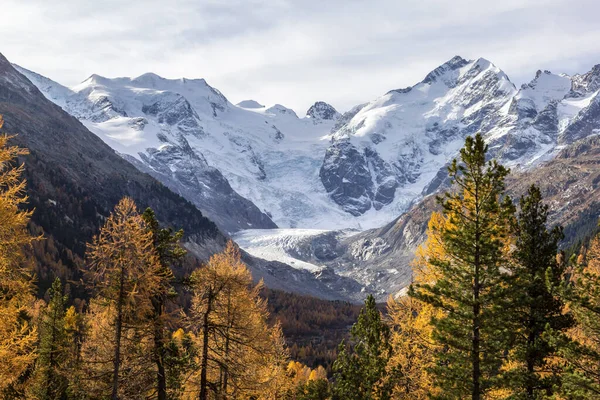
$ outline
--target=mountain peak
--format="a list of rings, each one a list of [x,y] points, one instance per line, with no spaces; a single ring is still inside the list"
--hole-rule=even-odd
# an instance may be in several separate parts
[[[454,71],[465,66],[471,62],[471,61],[466,60],[461,57],[457,55],[448,61],[436,68],[428,74],[422,82],[422,83],[427,84],[431,84],[437,81],[438,78],[451,71]]]
[[[586,93],[590,93],[600,89],[600,64],[596,64],[588,73],[573,76],[572,81],[572,86],[571,95],[575,97],[579,97],[585,95]]]
[[[290,115],[296,118],[298,118],[296,113],[293,110],[286,107],[280,104],[275,104],[267,109],[266,112],[269,113],[279,114],[286,115]]]
[[[111,79],[97,74],[92,74],[80,84],[83,84],[106,85],[110,83]]]
[[[241,101],[235,105],[239,106],[238,107],[251,109],[255,109],[264,108],[265,106],[252,99],[249,99]]]
[[[306,114],[309,117],[315,119],[329,120],[333,120],[339,117],[340,113],[331,105],[322,101],[317,101],[309,108]]]
[[[133,81],[140,82],[153,82],[162,80],[166,79],[156,74],[151,72],[147,72],[133,79]]]

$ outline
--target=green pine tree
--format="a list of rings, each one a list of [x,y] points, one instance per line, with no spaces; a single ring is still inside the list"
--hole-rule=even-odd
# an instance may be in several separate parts
[[[63,289],[60,279],[56,278],[49,292],[50,301],[42,313],[39,330],[40,334],[40,341],[38,351],[38,356],[31,385],[29,389],[29,396],[41,400],[50,400],[65,399],[67,395],[67,390],[69,383],[65,368],[70,354],[70,340],[65,322],[67,296],[63,295]]]
[[[497,385],[497,376],[502,363],[503,352],[506,347],[507,327],[503,301],[507,294],[506,258],[504,249],[507,245],[514,208],[509,197],[504,195],[504,180],[509,171],[494,160],[486,162],[487,146],[479,133],[474,138],[468,137],[460,154],[460,162],[455,159],[448,170],[455,190],[437,199],[442,207],[443,224],[437,227],[436,236],[440,238],[444,256],[431,252],[428,257],[428,262],[439,278],[434,282],[416,284],[411,287],[410,295],[443,311],[443,316],[433,319],[433,337],[446,350],[438,353],[439,360],[433,371],[437,385],[441,389],[439,398],[448,399],[470,398],[478,400]]]
[[[557,294],[565,273],[566,263],[557,261],[558,243],[563,237],[561,226],[547,230],[548,206],[542,203],[542,196],[538,187],[531,185],[526,196],[520,198],[520,210],[515,226],[516,248],[513,254],[514,260],[511,270],[511,295],[513,303],[511,313],[514,319],[516,336],[511,353],[511,364],[515,366],[507,373],[506,380],[512,391],[511,398],[532,400],[545,398],[553,394],[553,388],[560,385],[560,374],[559,365],[552,362],[552,358],[556,357],[558,349],[551,339],[544,332],[562,334],[573,325],[572,315],[565,313],[565,301]]]
[[[173,317],[166,312],[167,301],[176,295],[172,285],[174,278],[171,268],[172,264],[180,260],[186,255],[186,251],[181,247],[179,243],[183,236],[183,229],[175,232],[170,228],[161,228],[152,208],[147,208],[142,215],[147,227],[151,231],[155,249],[159,258],[160,267],[157,272],[159,276],[159,289],[152,299],[153,312],[152,314],[153,330],[154,352],[153,356],[157,371],[156,386],[158,400],[166,400],[168,396],[167,382],[174,379],[168,370],[168,361],[176,363],[177,357],[173,357],[169,350],[174,348],[170,342],[170,337],[168,327],[169,320]],[[179,385],[172,382],[175,386]]]
[[[390,334],[389,327],[383,322],[373,296],[369,295],[356,323],[351,328],[352,347],[347,346],[344,341],[340,344],[338,357],[333,365],[334,376],[333,399],[356,400],[390,399],[390,389],[386,378],[386,366],[391,355]]]
[[[318,379],[314,380],[310,380],[305,384],[298,387],[296,391],[295,400],[327,400],[331,397],[329,382],[325,379]]]

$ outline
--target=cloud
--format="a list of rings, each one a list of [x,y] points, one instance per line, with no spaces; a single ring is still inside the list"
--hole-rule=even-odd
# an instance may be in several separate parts
[[[530,80],[538,68],[569,73],[584,72],[600,61],[600,27],[595,18],[600,8],[595,0],[453,0],[374,0],[370,1],[308,0],[232,0],[122,1],[84,2],[79,0],[47,1],[4,0],[3,21],[0,25],[1,51],[12,61],[68,85],[76,84],[93,73],[111,77],[134,76],[151,71],[167,77],[203,77],[234,102],[253,97],[263,104],[282,103],[302,113],[316,100],[325,100],[342,110],[372,99],[390,89],[412,85],[420,80],[432,69],[458,53],[466,58],[485,57],[503,69],[517,85]]]

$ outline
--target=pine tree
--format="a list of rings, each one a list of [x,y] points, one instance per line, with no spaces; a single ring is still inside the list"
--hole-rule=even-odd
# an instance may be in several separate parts
[[[428,255],[428,261],[437,276],[434,282],[416,283],[411,286],[410,295],[442,311],[444,315],[432,319],[434,339],[447,350],[437,353],[438,363],[432,370],[437,385],[441,390],[438,397],[452,399],[470,397],[474,400],[479,400],[496,385],[495,378],[502,363],[502,358],[506,345],[507,329],[504,299],[507,295],[507,275],[504,271],[507,265],[505,250],[509,243],[510,222],[514,213],[514,208],[509,198],[504,196],[504,180],[509,171],[495,161],[486,162],[487,146],[479,133],[475,138],[468,137],[460,154],[460,162],[455,159],[449,168],[449,175],[456,190],[438,199],[442,209],[443,222],[435,229],[444,253],[442,257],[434,253]]]
[[[557,296],[557,290],[564,278],[566,263],[557,261],[558,245],[563,236],[561,227],[547,230],[548,206],[543,204],[540,189],[531,185],[526,196],[520,198],[520,209],[514,229],[516,240],[511,267],[511,286],[510,295],[513,301],[511,312],[513,317],[515,338],[510,355],[510,370],[505,378],[513,393],[511,398],[532,400],[545,398],[551,395],[554,387],[560,386],[558,364],[554,361],[557,356],[557,349],[543,332],[550,330],[555,334],[564,332],[573,325],[572,316],[566,313],[564,300]]]
[[[152,299],[159,290],[160,263],[154,247],[153,235],[139,213],[132,199],[125,197],[120,201],[100,232],[89,246],[87,255],[89,262],[89,278],[96,297],[90,305],[88,336],[82,350],[87,357],[86,364],[95,370],[89,371],[96,380],[92,385],[105,397],[110,391],[110,397],[114,400],[121,398],[144,398],[149,374],[151,369],[146,366],[148,349],[151,333]]]
[[[194,331],[198,350],[197,373],[189,382],[190,390],[196,390],[198,400],[205,400],[212,397],[225,399],[250,397],[261,398],[277,398],[271,396],[273,387],[288,361],[279,325],[271,328],[267,325],[268,314],[266,301],[260,297],[262,282],[252,288],[252,276],[242,261],[237,247],[230,241],[223,252],[212,256],[207,264],[193,272],[190,279],[194,296],[190,310],[190,327]]]
[[[74,306],[70,306],[66,311],[64,318],[68,346],[67,353],[67,361],[63,368],[68,379],[67,398],[70,400],[84,400],[88,399],[86,388],[84,383],[85,379],[83,375],[85,369],[82,365],[82,355],[81,353],[85,327],[83,315],[77,312]]]
[[[343,340],[339,347],[338,356],[333,365],[334,378],[333,399],[361,400],[380,399],[389,399],[391,389],[386,374],[386,366],[391,356],[390,333],[389,327],[384,323],[378,310],[373,295],[368,295],[364,307],[360,313],[357,321],[350,330],[352,346],[348,346]]]
[[[18,380],[33,364],[36,358],[35,345],[37,338],[37,331],[31,321],[31,314],[34,301],[33,292],[32,274],[25,260],[23,248],[29,245],[36,239],[28,233],[27,228],[32,212],[19,209],[28,201],[25,192],[26,181],[21,178],[25,166],[14,166],[17,157],[27,154],[27,149],[7,145],[11,137],[7,135],[0,135],[0,393],[14,386]],[[0,129],[4,123],[0,115]]]
[[[165,361],[169,359],[167,352],[168,324],[173,317],[167,313],[165,308],[169,298],[176,295],[172,286],[174,277],[171,269],[171,265],[184,257],[187,252],[178,244],[184,235],[182,230],[174,232],[169,228],[161,228],[153,210],[148,207],[142,215],[147,227],[151,233],[154,246],[159,262],[159,267],[156,272],[158,285],[157,292],[151,297],[152,307],[153,338],[154,348],[153,352],[157,375],[156,380],[157,400],[167,400],[167,374]]]
[[[63,295],[63,289],[60,279],[56,278],[49,292],[50,300],[46,308],[42,313],[39,330],[40,338],[38,350],[38,356],[32,381],[29,388],[30,397],[41,400],[62,399],[66,397],[69,382],[65,367],[69,361],[70,351],[70,345],[66,322],[66,308],[67,296]]]

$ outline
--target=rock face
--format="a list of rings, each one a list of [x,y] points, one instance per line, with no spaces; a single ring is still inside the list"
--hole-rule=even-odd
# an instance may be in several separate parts
[[[412,87],[390,91],[385,95],[343,117],[343,123],[335,128],[330,148],[326,152],[320,173],[320,177],[331,198],[346,211],[354,215],[360,215],[372,209],[379,210],[392,203],[400,213],[435,176],[437,172],[458,149],[468,134],[491,128],[500,117],[500,110],[516,94],[516,90],[505,74],[487,60],[467,61],[457,56],[429,73],[423,81]],[[357,187],[350,190],[351,185]]]
[[[341,116],[334,107],[322,101],[319,101],[314,104],[308,109],[306,114],[307,116],[316,120],[336,120]]]
[[[329,147],[325,155],[325,159],[320,171],[320,176],[324,186],[334,201],[345,206],[345,210],[354,215],[360,215],[367,211],[371,206],[371,201],[373,197],[373,185],[370,172],[363,155],[359,150],[348,141],[340,141]]]

